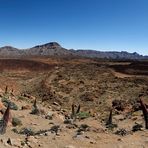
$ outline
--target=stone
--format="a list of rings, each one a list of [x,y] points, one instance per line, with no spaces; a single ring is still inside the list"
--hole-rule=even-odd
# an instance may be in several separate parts
[[[90,141],[90,144],[96,144],[96,141]]]
[[[12,143],[10,138],[8,138],[7,143],[8,144],[12,146]]]
[[[23,105],[21,109],[24,110],[30,110],[32,108],[28,105]]]
[[[48,112],[48,113],[45,117],[45,119],[52,120],[53,118],[54,113],[52,112]]]
[[[85,136],[85,138],[90,139],[90,137],[89,136]]]
[[[118,138],[117,141],[122,141],[120,142],[124,141],[120,138]]]
[[[78,126],[75,124],[68,124],[66,127],[66,128],[71,129],[76,129]]]
[[[59,106],[60,105],[56,102],[53,102],[53,105]]]
[[[31,94],[24,93],[22,96],[26,97],[32,100],[33,100],[37,99],[35,97],[30,95]]]

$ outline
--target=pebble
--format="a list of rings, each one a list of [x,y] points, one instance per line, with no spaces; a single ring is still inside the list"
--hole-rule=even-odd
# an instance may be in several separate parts
[[[120,138],[118,138],[117,141],[124,141]]]
[[[96,141],[90,141],[90,144],[96,144]]]
[[[85,136],[85,138],[90,139],[90,137],[89,136]]]
[[[23,105],[21,109],[24,110],[28,110],[32,108],[28,105]]]

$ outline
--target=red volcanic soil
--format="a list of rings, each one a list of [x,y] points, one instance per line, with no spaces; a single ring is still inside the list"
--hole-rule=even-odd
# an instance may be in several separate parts
[[[51,69],[56,65],[54,64],[49,64],[38,61],[31,60],[25,59],[0,59],[0,70],[1,72],[7,70],[14,70],[19,71],[23,70],[34,71],[46,71]]]

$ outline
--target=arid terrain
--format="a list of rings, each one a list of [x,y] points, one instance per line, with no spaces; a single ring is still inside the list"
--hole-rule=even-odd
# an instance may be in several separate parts
[[[96,60],[84,58],[75,58],[71,59],[61,58],[36,58],[9,59],[0,59],[0,95],[1,99],[0,104],[0,117],[2,118],[7,107],[8,100],[16,104],[17,109],[10,106],[10,117],[8,125],[4,134],[0,135],[0,148],[6,147],[31,148],[39,147],[44,148],[144,148],[148,147],[148,130],[145,129],[145,122],[139,101],[141,98],[148,108],[148,61],[137,62],[133,61],[110,61]],[[111,115],[112,120],[108,125],[109,115]],[[14,124],[14,119],[22,123],[19,123]],[[72,111],[75,108],[77,112]],[[33,111],[37,108],[37,112]],[[78,105],[80,108],[77,109]]]

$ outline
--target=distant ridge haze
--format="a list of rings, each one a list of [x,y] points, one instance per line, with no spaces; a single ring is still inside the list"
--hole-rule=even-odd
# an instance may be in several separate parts
[[[148,59],[148,56],[144,56],[137,53],[138,52],[130,53],[126,51],[116,52],[118,51],[102,51],[94,50],[76,49],[78,50],[72,49],[67,49],[61,46],[59,43],[55,42],[50,42],[45,44],[35,46],[31,48],[25,49],[18,49],[11,46],[5,46],[0,48],[0,57],[5,57],[9,58],[16,57],[36,56],[50,56],[67,57],[71,57],[69,56],[78,57],[96,58],[109,59],[117,59],[115,60],[126,59],[137,60],[144,59]]]

